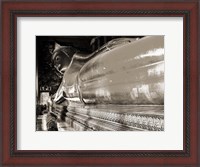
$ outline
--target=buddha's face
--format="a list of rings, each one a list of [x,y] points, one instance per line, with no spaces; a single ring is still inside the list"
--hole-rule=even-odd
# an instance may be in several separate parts
[[[62,74],[63,74],[69,65],[71,60],[65,53],[61,51],[58,51],[54,53],[52,57],[53,61],[53,64],[57,71],[58,71]]]
[[[64,73],[68,67],[71,61],[72,57],[75,52],[71,47],[64,47],[57,44],[55,45],[55,49],[53,53],[52,58],[53,64],[56,69],[56,70],[62,74],[64,74]]]

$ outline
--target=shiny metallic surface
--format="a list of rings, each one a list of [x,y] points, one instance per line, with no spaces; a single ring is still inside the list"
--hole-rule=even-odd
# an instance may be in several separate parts
[[[120,42],[116,40],[108,43],[103,46],[97,51],[83,59],[82,57],[75,54],[70,64],[64,74],[63,80],[57,93],[55,100],[60,96],[64,95],[66,99],[71,100],[76,99],[77,101],[81,101],[87,104],[95,103],[96,104],[135,104],[139,105],[144,104],[149,104],[164,105],[164,36],[148,36],[138,40],[125,40]],[[112,45],[116,43],[118,45]]]

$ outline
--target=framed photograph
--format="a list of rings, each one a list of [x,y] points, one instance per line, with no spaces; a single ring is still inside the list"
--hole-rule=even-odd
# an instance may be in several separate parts
[[[198,23],[198,10],[199,2],[195,1],[159,2],[54,2],[38,2],[2,1],[2,94],[1,98],[2,106],[2,141],[3,165],[67,165],[71,166],[104,165],[129,165],[133,166],[142,165],[150,166],[199,165],[199,133],[198,96],[199,92],[198,81]]]

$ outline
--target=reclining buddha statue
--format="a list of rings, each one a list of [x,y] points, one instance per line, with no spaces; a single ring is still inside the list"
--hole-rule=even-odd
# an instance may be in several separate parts
[[[63,98],[69,102],[74,102],[86,104],[130,104],[141,105],[145,104],[152,105],[164,105],[164,36],[147,36],[139,39],[133,38],[118,38],[110,41],[91,54],[86,54],[81,52],[70,46],[61,46],[57,44],[53,53],[52,58],[55,67],[63,76],[62,81],[55,95],[54,101],[57,102],[61,98]]]

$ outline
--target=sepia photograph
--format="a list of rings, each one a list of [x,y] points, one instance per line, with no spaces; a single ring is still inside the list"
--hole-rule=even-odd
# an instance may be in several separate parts
[[[35,1],[25,2],[20,0],[14,1],[3,0],[0,4],[2,8],[2,30],[1,63],[2,67],[0,71],[2,79],[1,86],[1,119],[2,124],[0,136],[2,145],[0,166],[106,166],[110,167],[117,166],[195,166],[200,164],[200,137],[199,90],[199,25],[199,3],[192,0],[176,0],[172,2],[168,0],[154,1],[142,1],[137,0],[124,2],[120,0],[114,1],[58,1]]]
[[[145,36],[36,36],[36,127],[36,131],[164,131],[164,96],[165,92],[164,75],[164,36],[150,36]]]

